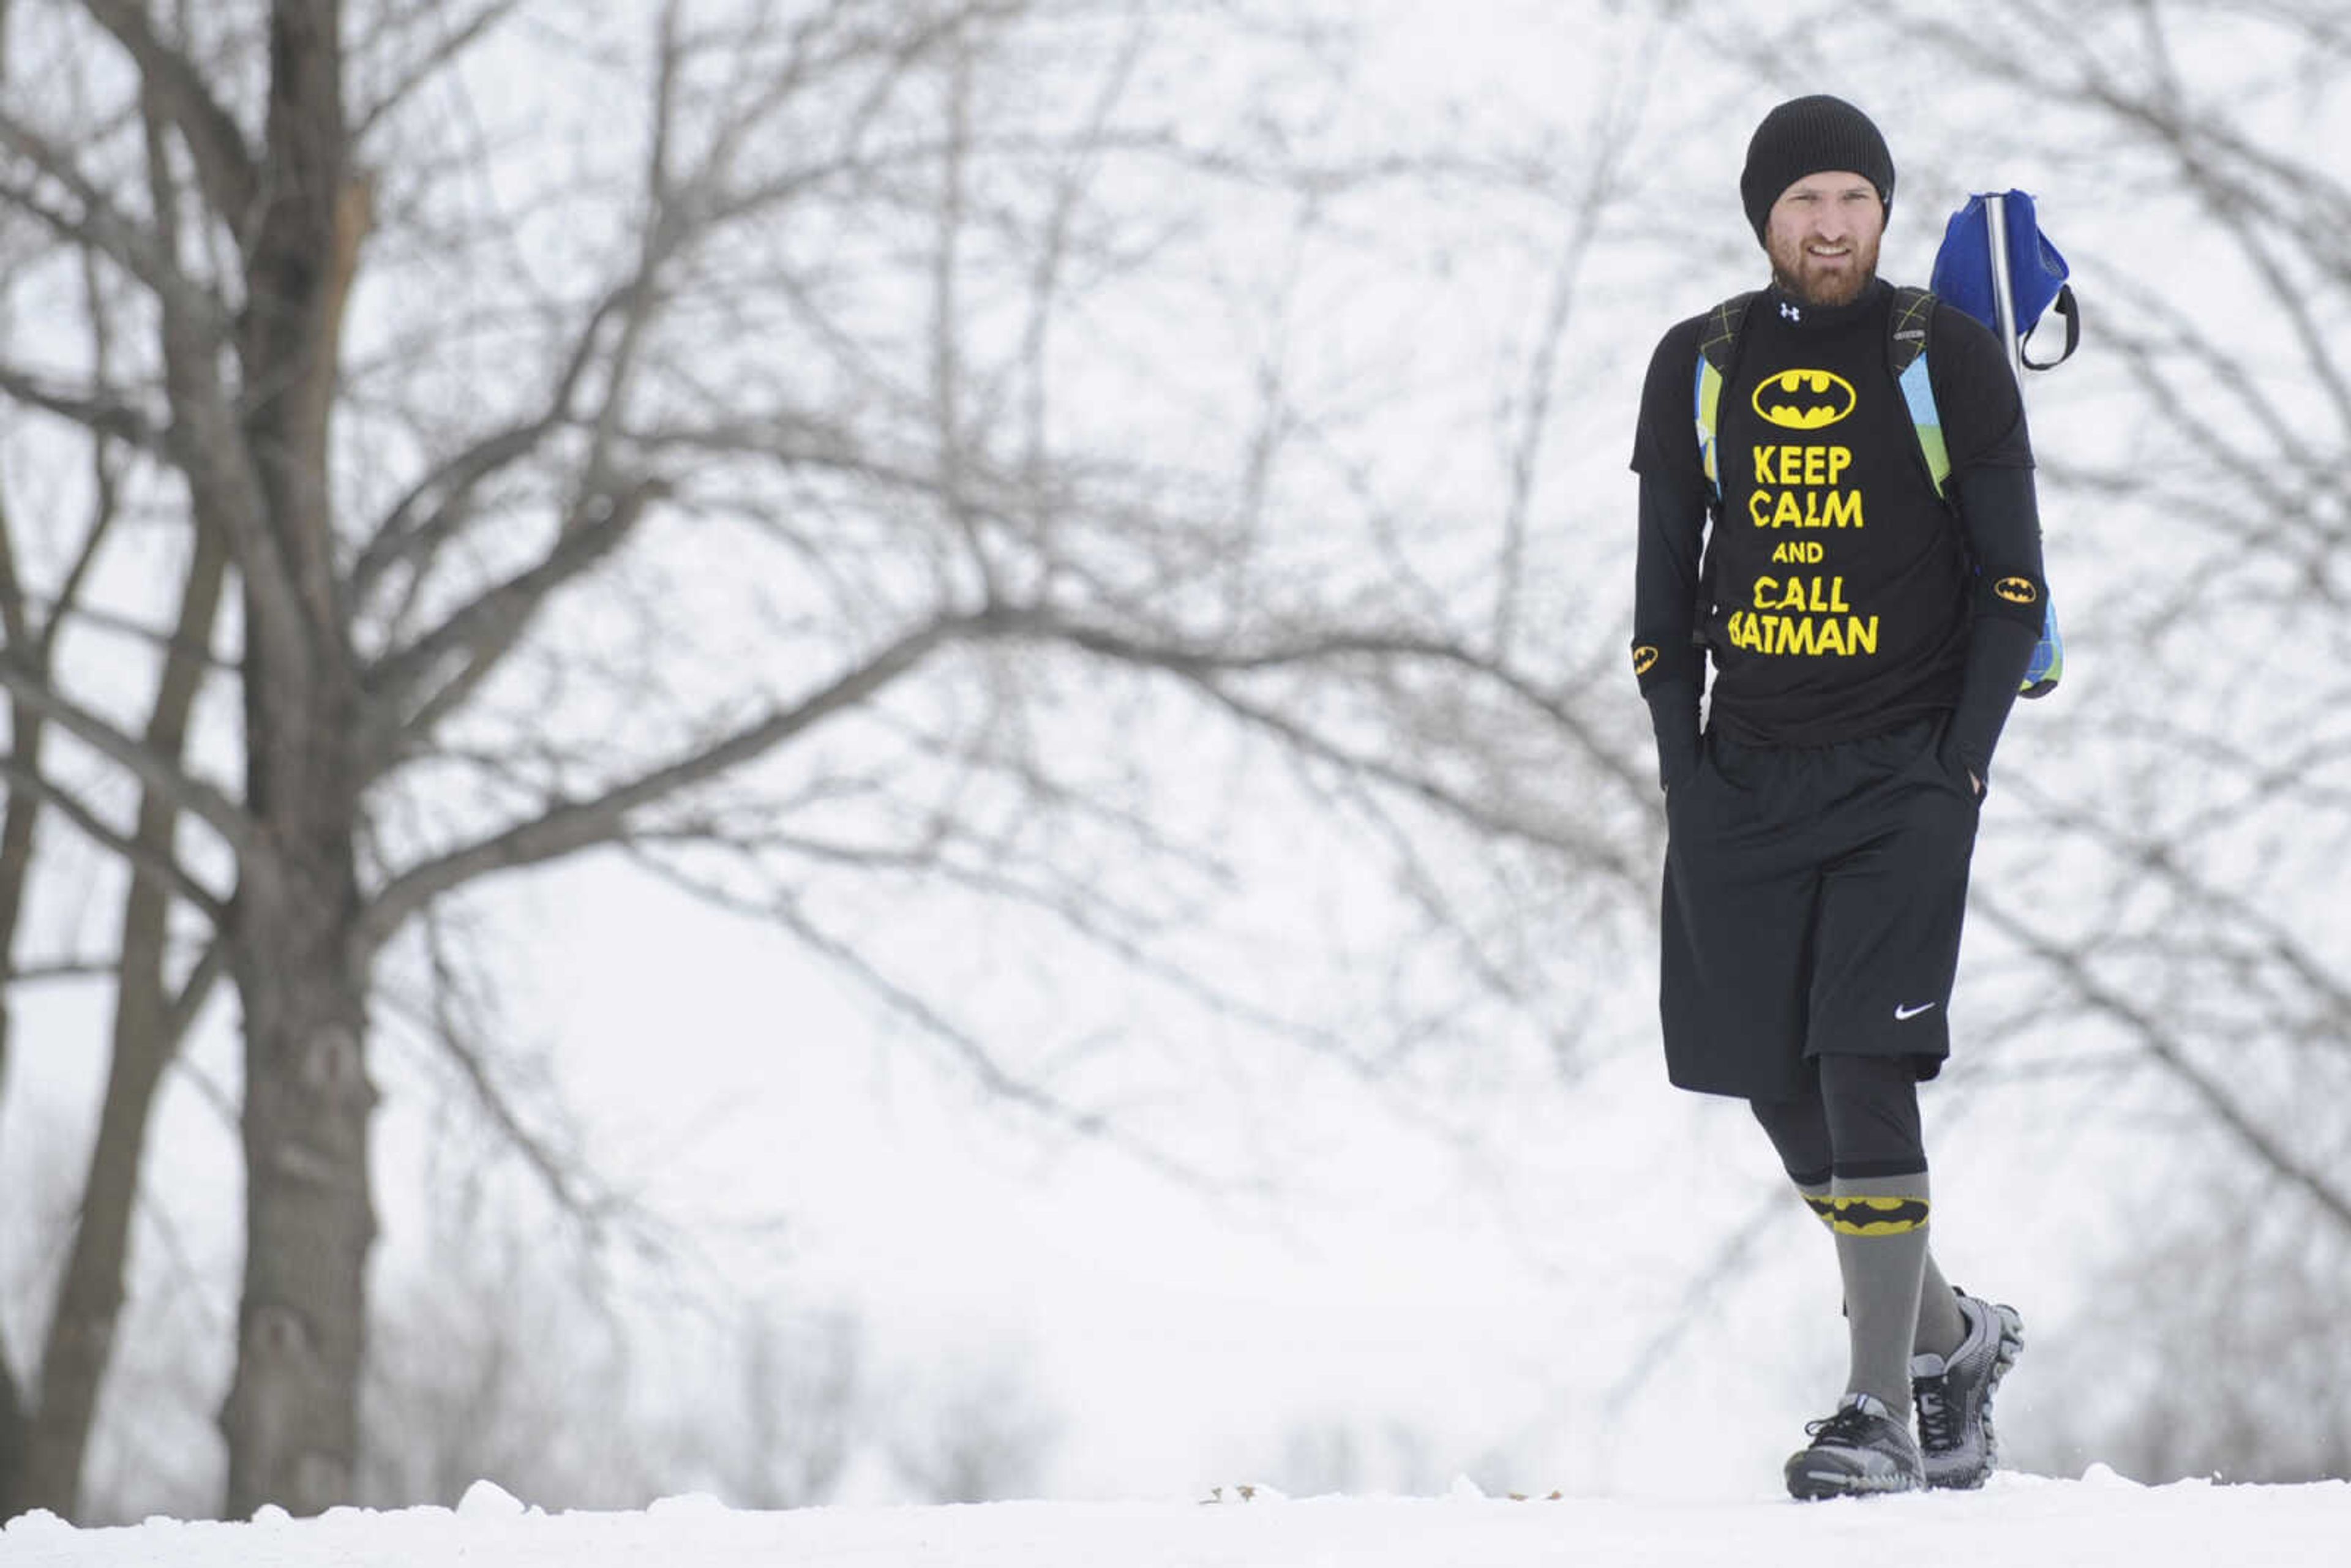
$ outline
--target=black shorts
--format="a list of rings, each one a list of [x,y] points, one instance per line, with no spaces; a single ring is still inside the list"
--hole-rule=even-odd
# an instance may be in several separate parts
[[[1949,1050],[1949,1015],[1980,807],[1963,769],[1942,757],[1942,724],[1929,718],[1881,736],[1822,747],[1751,747],[1709,734],[1698,768],[1670,790],[1662,927],[1661,1010],[1669,1077],[1679,1087],[1751,1099],[1786,1100],[1808,1092],[1813,1058],[1826,1052],[1910,1056],[1920,1078],[1934,1076]]]

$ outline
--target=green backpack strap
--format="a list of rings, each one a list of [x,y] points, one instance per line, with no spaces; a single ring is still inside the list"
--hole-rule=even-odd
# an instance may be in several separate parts
[[[1721,395],[1730,371],[1748,308],[1758,291],[1749,291],[1723,300],[1707,313],[1693,376],[1693,406],[1698,449],[1709,498],[1709,517],[1718,527],[1722,514],[1723,490],[1718,454]],[[1703,550],[1697,592],[1691,642],[1701,648],[1708,644],[1708,629],[1713,610],[1713,582],[1717,558],[1712,547]]]
[[[1930,380],[1928,355],[1929,331],[1936,298],[1929,291],[1910,287],[1896,287],[1894,308],[1889,316],[1888,364],[1902,394],[1912,423],[1917,448],[1935,494],[1948,500],[1948,483],[1952,470]]]
[[[1750,290],[1719,302],[1708,315],[1701,335],[1693,386],[1695,424],[1702,469],[1718,513],[1723,495],[1718,455],[1721,393],[1728,379],[1746,313],[1756,294]]]

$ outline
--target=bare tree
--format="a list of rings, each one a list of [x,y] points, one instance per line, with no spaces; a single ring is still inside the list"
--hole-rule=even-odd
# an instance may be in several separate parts
[[[660,1455],[636,1409],[631,1333],[605,1306],[579,1249],[550,1240],[542,1226],[509,1211],[483,1213],[455,1226],[436,1218],[426,1266],[405,1270],[377,1306],[362,1416],[367,1434],[355,1499],[369,1506],[455,1505],[475,1480],[487,1478],[518,1497],[549,1507],[639,1507],[657,1494]]]
[[[0,958],[6,958],[11,986],[31,977],[110,975],[116,1000],[110,1075],[76,1228],[49,1318],[37,1403],[19,1397],[13,1371],[0,1356],[0,1501],[72,1498],[123,1297],[122,1283],[150,1109],[165,1066],[219,973],[216,949],[191,958],[172,949],[172,851],[180,813],[168,789],[142,785],[132,827],[119,832],[76,796],[57,794],[42,768],[50,727],[38,703],[12,702],[6,819],[0,835]],[[87,603],[101,558],[146,486],[134,470],[136,446],[151,434],[127,409],[59,408],[39,378],[16,373],[9,391],[26,408],[78,422],[85,437],[87,518],[70,533],[46,527],[57,570],[43,594],[19,571],[16,517],[0,516],[0,610],[9,668],[45,686],[58,674],[60,634],[78,617],[108,628],[103,611]],[[110,955],[57,954],[26,966],[16,962],[18,925],[29,890],[36,822],[52,804],[130,872],[118,942]],[[190,530],[183,560],[176,624],[156,640],[160,674],[138,743],[143,756],[168,769],[183,758],[228,567],[223,540],[199,525]],[[68,254],[91,386],[110,388],[117,375],[125,287],[95,248]],[[5,1067],[7,1005],[0,997],[0,1070]]]
[[[2145,1242],[2101,1281],[2080,1324],[2064,1341],[2066,1398],[2042,1401],[2017,1428],[2019,1462],[2051,1473],[2075,1474],[2093,1458],[2153,1485],[2190,1476],[2281,1484],[2351,1475],[2351,1373],[2341,1352],[2339,1306],[2351,1263],[2342,1234],[2311,1228],[2305,1206],[2277,1174],[2213,1158],[2208,1138],[2182,1138],[2182,1149],[2220,1190],[2198,1208],[2226,1216],[2226,1223],[2182,1223],[2163,1212],[2178,1205],[2168,1192],[2126,1207],[2131,1230]]]
[[[1301,370],[1270,350],[1249,418],[1202,420],[1185,395],[1223,399],[1235,381],[1200,329],[1233,296],[1211,287],[1228,223],[1308,248],[1355,244],[1369,195],[1518,191],[1573,236],[1598,224],[1615,186],[1527,160],[1325,149],[1312,117],[1344,94],[1340,12],[1255,36],[1186,7],[1014,0],[662,6],[644,38],[572,17],[513,47],[514,0],[449,6],[273,0],[265,15],[87,0],[13,21],[16,92],[0,117],[0,197],[29,303],[61,265],[87,271],[87,343],[22,342],[0,366],[0,394],[135,474],[186,566],[158,652],[162,692],[145,727],[125,721],[107,672],[41,658],[13,620],[0,674],[16,727],[9,807],[26,798],[129,868],[120,1122],[93,1165],[93,1214],[128,1203],[157,1074],[217,974],[241,1004],[246,1226],[225,1507],[315,1510],[354,1495],[367,1306],[375,1034],[391,975],[434,993],[435,913],[487,879],[602,848],[779,926],[863,982],[990,1092],[1059,1127],[1097,1133],[1114,1121],[957,1017],[952,991],[859,926],[860,902],[921,886],[1047,926],[1195,1000],[1375,1075],[1442,1030],[1427,1013],[1364,1040],[1224,993],[1186,962],[1189,927],[1239,879],[1235,861],[1101,730],[1120,715],[1165,737],[1212,721],[1238,767],[1272,758],[1353,821],[1507,1006],[1540,988],[1461,906],[1447,844],[1480,844],[1570,886],[1568,903],[1618,920],[1646,895],[1655,792],[1613,705],[1515,662],[1614,642],[1604,616],[1530,635],[1522,596],[1479,568],[1489,549],[1398,521],[1344,425],[1372,407],[1316,408]],[[123,1277],[120,1228],[95,1230],[61,1297],[7,1498],[69,1511]],[[1317,85],[1292,110],[1174,100],[1142,61],[1225,62],[1244,45]],[[1501,558],[1520,571],[1552,360],[1536,355]],[[435,1029],[496,1118],[530,1142],[465,1030]],[[1570,238],[1552,276],[1552,335],[1568,317],[1583,246]],[[36,724],[104,767],[68,773],[23,739]],[[1303,289],[1266,323],[1314,325]],[[1173,180],[1196,194],[1171,204],[1129,193]],[[224,747],[192,729],[213,689]],[[136,828],[110,825],[124,787],[141,792]],[[538,1159],[559,1199],[591,1206]]]
[[[861,1428],[870,1421],[867,1358],[862,1332],[853,1317],[840,1310],[796,1319],[768,1305],[747,1315],[741,1372],[745,1444],[732,1462],[731,1494],[745,1506],[767,1510],[810,1506],[831,1498],[856,1450],[871,1436]]]
[[[1038,1401],[1033,1382],[1018,1360],[953,1360],[934,1370],[896,1416],[888,1456],[897,1474],[919,1497],[941,1502],[971,1503],[1037,1497],[1045,1462],[1058,1440],[1060,1417]]]

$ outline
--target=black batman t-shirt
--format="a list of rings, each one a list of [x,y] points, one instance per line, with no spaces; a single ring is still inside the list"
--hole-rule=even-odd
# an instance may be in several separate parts
[[[1708,498],[1697,445],[1693,395],[1699,320],[1668,331],[1651,366],[1633,465],[1667,495],[1666,516],[1688,518],[1687,538],[1645,541],[1635,613],[1644,643],[1688,646],[1694,622],[1715,666],[1711,723],[1742,742],[1780,746],[1823,744],[1884,731],[1956,705],[1970,632],[1972,569],[1958,521],[1931,488],[1912,415],[1886,362],[1892,288],[1879,282],[1851,305],[1821,309],[1765,291],[1750,303],[1740,346],[1719,401],[1718,455],[1724,496],[1720,521],[1704,543],[1705,615],[1698,617],[1699,540]],[[2019,399],[1996,338],[1952,308],[1938,305],[1928,357],[1944,440],[1955,472],[1975,463],[2031,464]],[[1645,503],[1645,529],[1660,508]]]

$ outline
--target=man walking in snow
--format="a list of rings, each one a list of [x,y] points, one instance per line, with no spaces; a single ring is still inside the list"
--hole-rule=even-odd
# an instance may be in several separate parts
[[[2045,594],[2027,425],[2001,343],[1959,311],[1878,280],[1876,263],[1896,183],[1892,159],[1876,126],[1849,102],[1817,95],[1779,105],[1753,132],[1740,185],[1747,216],[1771,263],[1771,287],[1676,325],[1659,343],[1646,377],[1633,465],[1640,478],[1634,664],[1654,725],[1670,833],[1664,889],[1661,1008],[1668,1075],[1678,1087],[1747,1099],[1802,1197],[1834,1234],[1848,1322],[1850,1375],[1844,1396],[1785,1467],[1791,1493],[1806,1498],[1980,1484],[1992,1464],[1991,1394],[2022,1343],[2018,1314],[1949,1287],[1928,1250],[1929,1189],[1916,1087],[1942,1065],[1975,830],[1996,744],[2038,636]],[[1926,346],[1917,390],[1899,371]]]

